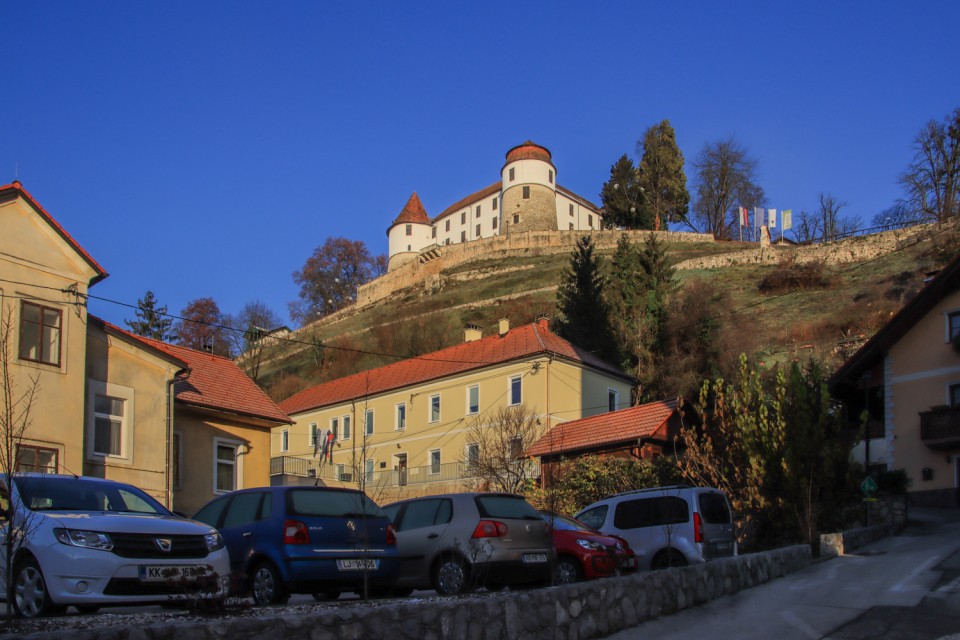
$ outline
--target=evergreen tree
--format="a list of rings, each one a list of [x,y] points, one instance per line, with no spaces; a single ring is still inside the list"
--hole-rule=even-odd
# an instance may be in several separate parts
[[[572,255],[570,269],[566,271],[557,293],[557,302],[560,315],[557,333],[577,346],[587,350],[612,363],[617,362],[617,350],[610,323],[610,311],[604,293],[604,279],[602,258],[594,253],[594,245],[590,236],[583,236],[578,242]]]
[[[649,210],[653,218],[653,228],[658,231],[663,223],[681,222],[686,221],[689,205],[690,196],[687,189],[683,155],[677,145],[674,130],[667,119],[647,129],[642,140],[642,156],[638,168],[638,186],[643,196],[644,204]]]
[[[638,172],[632,160],[625,154],[611,167],[610,179],[604,184],[600,195],[603,207],[604,221],[606,226],[630,229],[652,229],[652,215],[646,207],[644,198],[640,186]]]
[[[136,313],[137,320],[132,321],[128,320],[124,321],[133,334],[162,341],[172,339],[171,331],[173,320],[168,315],[166,305],[158,307],[154,293],[149,289],[142,299],[138,299]]]

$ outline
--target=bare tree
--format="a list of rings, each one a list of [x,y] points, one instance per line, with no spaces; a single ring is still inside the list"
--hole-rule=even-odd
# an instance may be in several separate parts
[[[477,417],[468,430],[468,440],[477,445],[477,456],[465,461],[475,475],[490,490],[519,494],[533,479],[534,466],[521,455],[543,435],[545,428],[540,419],[524,404],[502,407]]]
[[[232,344],[232,350],[240,356],[238,362],[252,379],[257,382],[265,348],[271,343],[263,339],[269,331],[278,327],[281,323],[278,315],[269,308],[264,302],[257,300],[246,304],[236,316],[227,316],[224,323],[233,330],[227,332],[227,337]]]
[[[957,108],[944,122],[930,121],[917,135],[914,145],[914,158],[899,180],[906,192],[906,202],[926,219],[941,222],[960,215],[960,108]]]
[[[751,210],[763,203],[765,197],[763,189],[756,183],[757,161],[749,156],[746,149],[732,137],[726,139],[705,144],[695,161],[696,201],[693,208],[693,228],[712,234],[718,239],[731,239],[738,219],[735,207],[746,207]]]
[[[791,230],[794,238],[800,244],[812,243],[821,236],[821,231],[820,222],[817,216],[806,211],[800,211],[793,221],[793,226]]]
[[[31,412],[35,404],[39,388],[39,375],[28,376],[22,386],[15,376],[12,353],[15,333],[13,326],[13,308],[0,306],[0,398],[0,472],[4,484],[0,489],[0,506],[4,512],[0,516],[0,522],[5,534],[4,551],[7,561],[4,565],[4,576],[7,598],[7,619],[14,615],[13,603],[15,566],[12,560],[16,557],[17,551],[28,539],[32,520],[25,513],[18,513],[10,499],[12,480],[17,471],[18,450],[31,423]]]

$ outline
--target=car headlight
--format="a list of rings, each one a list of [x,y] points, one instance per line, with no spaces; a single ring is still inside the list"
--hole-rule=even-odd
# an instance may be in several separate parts
[[[216,533],[205,534],[205,540],[208,552],[216,551],[224,547],[224,542],[220,534],[215,532]]]
[[[102,532],[56,528],[53,532],[58,541],[64,544],[85,548],[96,549],[107,551],[111,551],[114,547],[112,540],[108,534]]]
[[[594,542],[586,539],[577,539],[576,542],[579,546],[589,550],[604,550],[603,545]]]

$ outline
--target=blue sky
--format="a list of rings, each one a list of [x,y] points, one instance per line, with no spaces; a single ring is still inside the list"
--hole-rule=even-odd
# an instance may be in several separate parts
[[[432,217],[454,201],[497,180],[506,150],[529,138],[552,150],[560,184],[598,203],[610,167],[652,124],[669,118],[689,166],[705,143],[733,135],[757,160],[768,207],[813,211],[821,191],[848,202],[847,212],[868,221],[900,195],[897,178],[910,160],[912,140],[926,121],[943,118],[960,104],[960,57],[955,30],[960,18],[959,2],[341,2],[36,2],[0,0],[0,57],[4,62],[5,95],[1,101],[0,184],[18,179],[111,275],[90,293],[134,305],[148,288],[175,314],[194,298],[212,296],[224,312],[235,313],[247,302],[260,299],[287,321],[287,304],[298,296],[291,275],[329,235],[364,241],[375,254],[387,251],[386,229],[415,190]],[[90,311],[120,325],[133,310],[94,299]]]

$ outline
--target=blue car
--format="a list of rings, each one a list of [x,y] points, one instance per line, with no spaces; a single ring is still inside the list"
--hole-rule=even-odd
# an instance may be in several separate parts
[[[279,486],[241,490],[216,498],[198,511],[193,519],[219,529],[229,552],[232,573],[257,604],[284,604],[292,593],[311,593],[317,600],[334,599],[346,590],[369,595],[382,595],[388,593],[398,574],[399,563],[393,526],[379,506],[361,491],[326,487]]]

